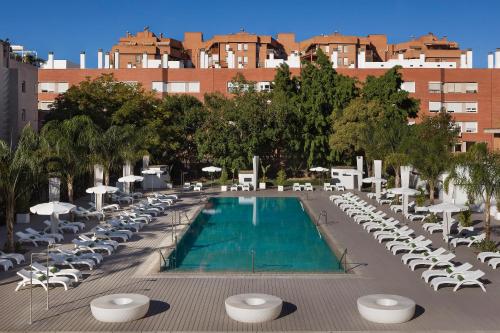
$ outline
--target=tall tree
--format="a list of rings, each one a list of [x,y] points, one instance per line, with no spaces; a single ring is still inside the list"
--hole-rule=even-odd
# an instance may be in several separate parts
[[[438,115],[432,116],[425,116],[421,123],[413,126],[414,136],[414,144],[409,146],[409,152],[411,164],[417,169],[421,178],[427,182],[429,189],[429,200],[434,204],[434,195],[437,184],[442,173],[446,171],[450,166],[452,158],[451,150],[456,141],[458,130],[450,114],[442,110]]]
[[[71,118],[78,115],[86,115],[92,119],[95,124],[104,129],[108,128],[112,122],[112,118],[115,113],[119,113],[119,117],[127,118],[131,111],[139,110],[146,116],[150,114],[154,108],[152,93],[146,93],[140,85],[116,81],[112,74],[103,74],[94,80],[88,78],[77,85],[72,86],[64,93],[58,96],[52,106],[51,112],[47,116],[47,121],[54,120],[63,120]],[[134,121],[140,120],[135,117]],[[127,121],[131,121],[130,117]]]
[[[19,141],[17,147],[10,146],[0,139],[0,194],[5,205],[5,211],[7,235],[6,247],[8,251],[14,251],[14,225],[16,209],[16,200],[21,197],[26,195],[34,186],[34,181],[35,175],[41,172],[41,159],[38,153],[39,145],[39,139],[36,133],[29,127],[25,127]]]
[[[490,211],[492,199],[500,195],[500,153],[489,151],[485,143],[477,143],[471,147],[471,149],[465,153],[455,156],[449,175],[445,181],[445,186],[447,189],[450,182],[465,190],[469,198],[479,199],[485,203],[484,215],[486,240],[489,241],[491,234],[491,218]]]
[[[77,176],[84,174],[90,170],[92,152],[91,147],[97,133],[97,128],[90,118],[86,116],[77,116],[63,121],[50,121],[41,129],[42,147],[43,151],[47,154],[49,163],[55,168],[51,171],[60,175],[66,183],[67,187],[68,200],[73,203],[74,195],[74,181]]]
[[[329,137],[331,133],[331,124],[333,112],[337,111],[335,107],[337,104],[336,78],[337,74],[327,56],[318,48],[316,62],[307,63],[303,69],[300,78],[299,113],[301,117],[300,121],[303,125],[302,130],[305,156],[308,168],[314,164],[321,165],[326,165],[331,160],[329,142]]]

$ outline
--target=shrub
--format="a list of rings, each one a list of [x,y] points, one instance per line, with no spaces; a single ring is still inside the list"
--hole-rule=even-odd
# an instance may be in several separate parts
[[[468,227],[472,226],[472,214],[470,210],[466,210],[459,213],[457,217],[459,222],[462,227]]]
[[[423,190],[421,188],[419,189],[420,193],[416,195],[415,201],[417,206],[420,207],[424,206],[426,201],[426,196]]]
[[[439,220],[438,217],[435,213],[432,213],[430,214],[423,220],[427,223],[438,223]]]
[[[286,181],[286,172],[282,169],[280,169],[277,174],[277,180],[276,178],[277,184],[277,185],[284,186]]]
[[[494,241],[490,240],[484,240],[474,245],[475,248],[482,252],[493,252],[497,251],[496,244]]]
[[[219,180],[219,182],[221,185],[225,185],[228,181],[228,175],[226,169],[224,168],[221,173]]]
[[[386,183],[386,187],[389,188],[394,188],[395,186],[395,177],[391,175],[392,176],[389,176]]]

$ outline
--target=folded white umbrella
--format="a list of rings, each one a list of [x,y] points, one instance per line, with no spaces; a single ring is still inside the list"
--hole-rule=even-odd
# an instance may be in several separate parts
[[[58,214],[65,214],[70,212],[70,211],[76,207],[76,206],[70,203],[55,201],[49,202],[36,205],[30,208],[30,211],[34,214],[49,216],[51,216],[51,233],[57,233],[58,225]]]
[[[95,196],[95,207],[96,211],[101,211],[102,207],[102,195],[106,193],[113,193],[119,190],[118,189],[117,187],[116,187],[104,185],[100,185],[92,187],[86,189],[86,193],[94,194]]]

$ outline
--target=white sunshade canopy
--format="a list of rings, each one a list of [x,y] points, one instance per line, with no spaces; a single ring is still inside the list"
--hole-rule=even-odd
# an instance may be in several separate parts
[[[327,172],[330,170],[328,169],[320,166],[318,167],[313,167],[309,169],[310,171],[317,172]]]
[[[132,175],[127,175],[129,176],[125,176],[118,179],[119,182],[126,183],[132,183],[140,181],[143,181],[144,177],[140,176]]]
[[[401,188],[392,188],[387,190],[387,191],[395,194],[404,195],[414,195],[419,193],[419,191],[414,189],[409,188],[405,188],[399,187]]]
[[[202,171],[212,173],[219,172],[223,170],[219,167],[213,166],[210,166],[202,168]]]
[[[141,171],[142,174],[153,175],[159,175],[163,174],[163,171],[158,169],[148,169]]]
[[[110,186],[102,185],[98,185],[100,186],[91,187],[86,189],[86,193],[98,194],[111,193],[118,191],[118,189],[119,188]]]
[[[70,203],[54,201],[55,202],[49,202],[36,205],[30,208],[30,210],[33,214],[44,215],[56,215],[69,213],[72,209],[74,209],[76,206]]]
[[[429,207],[429,211],[435,213],[450,213],[464,211],[468,209],[468,207],[464,205],[458,205],[451,203],[444,202],[444,203],[437,204]]]
[[[362,182],[365,183],[382,183],[386,182],[386,179],[374,177],[370,177],[366,178],[363,178]]]

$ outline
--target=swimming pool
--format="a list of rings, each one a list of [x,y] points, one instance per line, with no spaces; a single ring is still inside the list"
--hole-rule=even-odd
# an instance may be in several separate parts
[[[253,267],[254,272],[344,272],[338,260],[316,227],[298,199],[291,197],[270,198],[266,197],[227,197],[225,198],[212,198],[193,222],[178,244],[176,251],[172,252],[168,259],[169,266],[164,268],[169,271],[184,272],[251,272]]]

